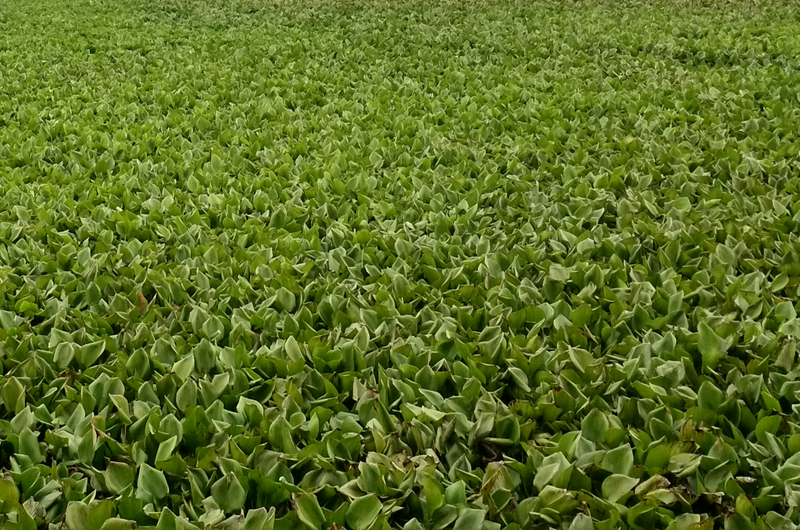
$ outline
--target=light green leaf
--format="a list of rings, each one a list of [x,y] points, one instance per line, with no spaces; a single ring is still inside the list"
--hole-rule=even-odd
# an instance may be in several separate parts
[[[86,367],[93,365],[98,360],[105,350],[105,341],[98,341],[81,346],[78,351],[76,356],[78,361],[81,366]]]
[[[724,357],[728,346],[714,331],[714,330],[705,323],[700,323],[699,328],[699,336],[698,347],[703,359],[703,366],[710,370],[715,369],[719,363],[720,359]]]
[[[65,522],[67,526],[70,530],[87,530],[90,511],[89,505],[79,502],[70,502],[66,509]]]
[[[19,452],[29,457],[34,464],[42,463],[43,458],[37,437],[32,433],[30,429],[26,428],[19,434]]]
[[[244,523],[241,530],[272,530],[275,519],[275,508],[273,507],[268,511],[264,507],[248,511]]]
[[[111,461],[108,465],[104,473],[106,484],[112,493],[120,494],[133,484],[134,476],[134,471],[130,466],[120,462]]]
[[[638,482],[638,479],[618,474],[613,474],[605,479],[602,485],[602,493],[604,498],[613,503],[617,502],[618,500],[631,491]]]
[[[381,510],[382,506],[378,498],[373,493],[354,500],[347,509],[346,518],[349,527],[355,530],[367,530],[374,522]]]
[[[206,373],[212,370],[216,364],[217,356],[216,348],[207,339],[202,339],[201,341],[192,351],[194,359],[194,365],[199,372]]]
[[[485,517],[485,513],[483,510],[473,509],[463,509],[455,523],[454,530],[468,530],[480,528],[483,523]]]
[[[305,526],[314,530],[320,530],[326,522],[326,519],[315,496],[307,493],[302,493],[295,496],[295,505],[296,511],[300,520]]]
[[[586,439],[596,443],[600,443],[604,442],[606,433],[609,425],[608,420],[603,412],[597,409],[592,409],[581,422],[581,436]]]
[[[180,411],[185,412],[188,407],[196,405],[197,401],[197,386],[191,379],[187,379],[179,389],[176,395],[176,405]]]
[[[706,381],[701,385],[697,394],[698,396],[698,406],[714,411],[718,410],[725,400],[725,394],[714,385],[708,381]]]
[[[113,517],[106,520],[103,524],[100,530],[135,530],[138,528],[138,524],[134,521],[120,518]]]
[[[9,478],[2,478],[0,481],[0,513],[7,513],[11,510],[16,509],[19,503],[20,495],[19,489],[13,481]]]
[[[12,376],[4,384],[1,392],[4,405],[10,411],[16,414],[23,410],[25,406],[25,388],[16,377]]]
[[[169,491],[169,488],[164,474],[159,470],[153,468],[147,464],[143,464],[139,469],[136,496],[147,502],[163,499]]]
[[[630,474],[634,463],[634,456],[631,448],[629,444],[624,444],[606,453],[602,461],[601,467],[605,470],[613,474],[626,475]]]
[[[228,473],[214,483],[211,488],[212,495],[218,506],[224,511],[228,513],[237,512],[243,508],[246,498],[246,493],[239,481],[233,473]]]

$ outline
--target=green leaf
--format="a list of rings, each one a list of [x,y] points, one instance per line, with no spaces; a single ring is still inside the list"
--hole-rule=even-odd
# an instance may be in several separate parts
[[[93,365],[98,360],[105,350],[106,345],[104,341],[99,341],[87,344],[80,347],[76,355],[77,361],[81,366],[86,367]]]
[[[218,506],[224,511],[228,513],[237,512],[243,508],[246,498],[246,493],[239,481],[233,473],[228,473],[214,483],[211,488],[211,493]]]
[[[64,342],[57,345],[54,355],[54,362],[59,368],[63,369],[68,367],[76,357],[76,349],[74,344],[68,342]]]
[[[446,504],[455,505],[459,505],[466,504],[467,500],[465,491],[466,485],[461,479],[449,485],[445,490],[445,500]]]
[[[740,494],[737,498],[735,504],[736,510],[740,515],[749,520],[752,521],[756,519],[756,511],[754,506],[752,502],[748,499],[746,495]]]
[[[290,312],[295,309],[296,301],[296,297],[292,292],[282,286],[276,293],[276,299],[279,305],[279,307],[285,311]]]
[[[95,456],[95,446],[96,436],[93,430],[88,430],[80,439],[78,446],[78,457],[81,462],[87,466],[91,466]]]
[[[789,277],[784,271],[777,276],[775,278],[772,282],[771,287],[771,291],[777,293],[784,289],[788,285]]]
[[[106,520],[103,524],[100,530],[135,530],[139,527],[135,521],[118,518],[113,517]]]
[[[724,357],[727,350],[727,345],[714,331],[714,330],[705,323],[700,323],[699,328],[699,338],[698,347],[703,359],[703,366],[710,370],[714,370],[718,366],[720,359]]]
[[[194,365],[199,372],[207,373],[213,369],[216,364],[217,354],[215,347],[206,339],[202,339],[200,343],[193,349]]]
[[[485,517],[485,513],[483,510],[473,509],[463,509],[455,523],[454,530],[467,530],[480,528],[483,523]]]
[[[25,408],[25,388],[16,377],[12,376],[4,383],[1,393],[4,405],[10,411],[17,414]]]
[[[134,472],[132,468],[124,463],[111,461],[108,465],[104,473],[106,484],[111,492],[117,494],[122,494],[128,487],[132,486],[134,478]]]
[[[381,510],[382,505],[378,498],[373,494],[369,494],[354,500],[347,509],[346,518],[348,526],[354,530],[366,530],[374,523]]]
[[[244,523],[241,530],[272,530],[275,518],[275,507],[271,508],[268,512],[264,507],[248,511]]]
[[[701,385],[697,394],[698,406],[714,411],[718,411],[720,406],[725,402],[725,394],[714,385],[708,381],[706,381]]]
[[[137,497],[147,502],[163,499],[169,491],[169,488],[164,474],[160,471],[151,467],[147,464],[143,464],[139,469],[136,493]]]
[[[403,526],[403,530],[424,530],[424,528],[422,524],[415,518],[410,520]]]
[[[130,356],[126,365],[126,370],[130,373],[134,374],[141,378],[146,378],[150,368],[150,359],[143,349],[138,349]]]
[[[756,436],[758,440],[762,445],[767,446],[769,445],[768,441],[767,434],[775,435],[780,427],[781,419],[779,416],[767,416],[758,421],[755,430]]]
[[[779,322],[782,322],[794,319],[796,317],[796,313],[794,305],[790,301],[787,301],[776,304],[772,312]]]
[[[717,245],[716,252],[717,257],[723,264],[731,266],[735,266],[737,259],[735,252],[731,249],[725,245],[721,243]]]
[[[569,272],[566,268],[561,265],[557,264],[551,264],[549,270],[549,275],[553,280],[561,282],[565,282],[569,280],[570,276]]]
[[[425,476],[423,479],[423,490],[424,490],[427,508],[429,513],[433,513],[438,508],[444,504],[444,496],[438,482],[429,477]]]
[[[580,327],[587,326],[591,324],[592,320],[592,307],[588,304],[581,304],[572,311],[570,319],[575,326]]]
[[[179,389],[176,395],[176,405],[181,412],[185,412],[187,408],[197,404],[197,386],[191,379],[187,379]]]
[[[584,514],[580,513],[575,516],[570,525],[568,530],[596,530],[594,525],[591,517]]]
[[[755,530],[756,527],[752,521],[746,518],[739,514],[733,514],[727,517],[726,517],[724,525],[725,530]]]
[[[19,452],[29,457],[34,464],[42,463],[43,459],[37,437],[26,427],[19,435]]]
[[[596,443],[601,443],[605,441],[605,437],[609,426],[608,420],[603,412],[597,409],[592,409],[581,422],[581,436],[586,439]]]
[[[633,451],[628,444],[624,444],[606,453],[602,461],[601,467],[605,470],[613,474],[624,475],[629,475],[633,467],[634,461]]]
[[[9,511],[16,509],[19,504],[20,494],[19,490],[13,481],[9,478],[2,478],[0,481],[0,513],[9,513]]]
[[[177,436],[172,436],[160,444],[157,451],[155,458],[155,462],[157,467],[160,462],[168,460],[173,454],[178,442]]]
[[[110,519],[114,510],[114,504],[110,501],[104,500],[91,505],[86,521],[86,525],[84,528],[87,530],[100,530],[104,525],[104,523]]]
[[[602,488],[602,493],[604,498],[610,502],[615,503],[625,495],[631,491],[638,482],[638,479],[618,474],[612,474],[603,481]]]
[[[222,339],[225,333],[225,329],[221,320],[216,315],[210,315],[209,317],[202,326],[202,331],[208,339],[216,342]]]
[[[796,354],[796,345],[794,340],[790,339],[784,345],[781,349],[775,362],[775,366],[781,368],[786,371],[790,371],[794,365]]]
[[[21,508],[16,511],[16,522],[9,522],[3,527],[9,530],[37,530],[37,525],[26,508]]]
[[[297,449],[292,438],[292,427],[283,416],[279,416],[270,426],[269,431],[269,440],[271,445],[282,452],[289,454],[293,454],[297,452]]]
[[[186,382],[194,370],[195,366],[195,355],[188,355],[181,359],[172,366],[172,372],[176,374],[180,379],[182,381]]]
[[[5,310],[0,310],[0,327],[7,330],[13,329],[18,327],[23,320],[13,313],[9,311]]]
[[[295,496],[295,508],[300,521],[307,527],[316,530],[321,529],[325,523],[326,519],[318,502],[316,496],[306,493],[302,493]]]
[[[89,528],[88,523],[90,511],[89,505],[79,502],[70,502],[65,513],[65,523],[70,530],[86,530]]]

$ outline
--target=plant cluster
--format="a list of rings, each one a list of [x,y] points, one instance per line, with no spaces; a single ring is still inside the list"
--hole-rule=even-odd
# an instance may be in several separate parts
[[[0,9],[0,527],[22,530],[201,530],[389,530],[670,529],[793,530],[800,521],[800,367],[796,353],[800,275],[800,13],[793,2],[550,2],[218,1],[9,0]]]

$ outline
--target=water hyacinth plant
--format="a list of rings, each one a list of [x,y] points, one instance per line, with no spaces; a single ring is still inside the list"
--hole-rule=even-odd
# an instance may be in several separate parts
[[[0,11],[0,527],[23,530],[280,530],[795,529],[800,519],[800,382],[796,352],[800,274],[800,10],[791,1],[454,1],[96,0],[6,0]]]

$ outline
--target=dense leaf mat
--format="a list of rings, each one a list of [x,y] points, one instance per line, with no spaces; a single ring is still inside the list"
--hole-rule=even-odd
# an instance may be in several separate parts
[[[794,2],[342,2],[9,0],[0,4],[0,462],[0,526],[28,530],[119,530],[150,526],[160,530],[381,529],[794,529],[800,515],[800,371],[795,349],[800,268],[800,10]]]

